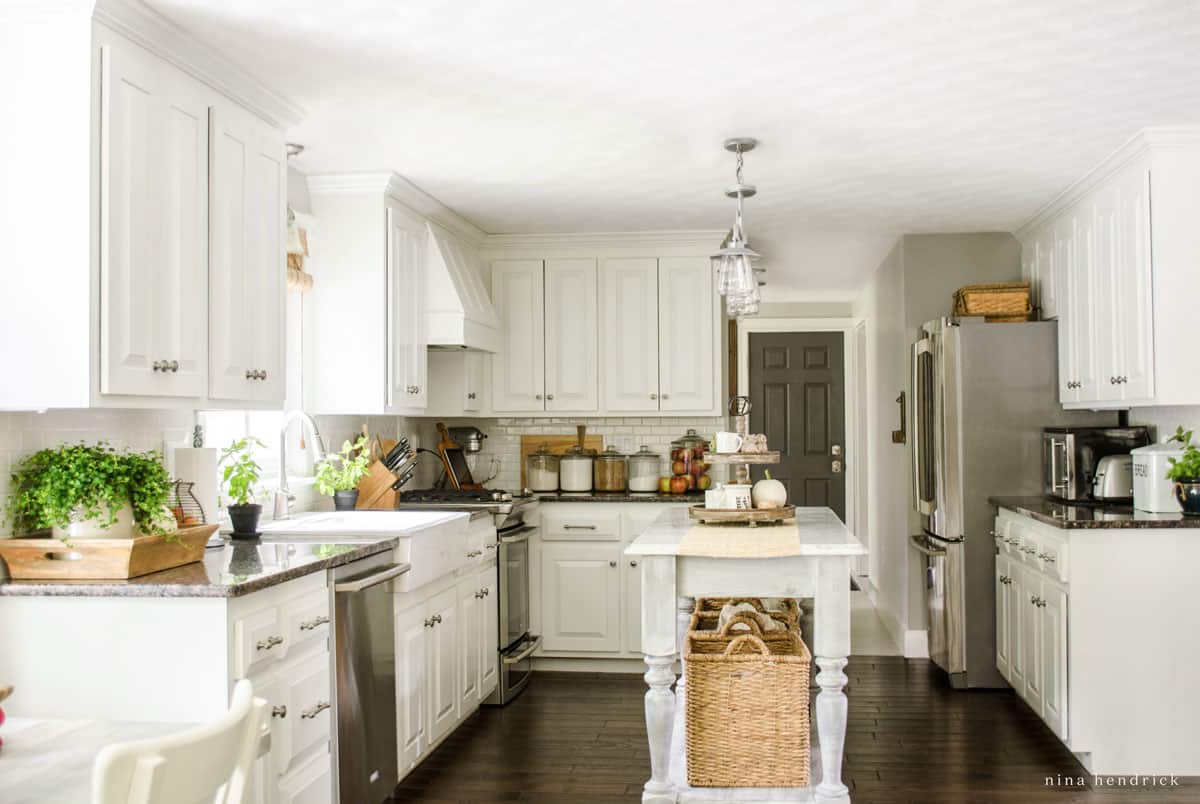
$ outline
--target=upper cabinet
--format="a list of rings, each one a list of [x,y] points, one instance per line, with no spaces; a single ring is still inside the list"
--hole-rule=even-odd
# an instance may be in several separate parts
[[[1141,406],[1195,404],[1200,397],[1200,376],[1191,370],[1194,359],[1188,347],[1194,300],[1200,295],[1200,236],[1194,221],[1200,206],[1200,129],[1147,129],[1048,206],[1018,233],[1023,245],[1023,265],[1041,303],[1043,317],[1048,317],[1046,299],[1055,299],[1050,311],[1059,319],[1059,368],[1060,402],[1070,408],[1120,408]],[[1049,263],[1042,262],[1047,249],[1054,256]]]
[[[551,412],[580,412],[595,411],[599,408],[598,378],[597,272],[595,259],[556,259],[545,262],[545,410]]]
[[[419,415],[424,412],[428,397],[425,307],[425,281],[429,232],[426,218],[402,201],[403,181],[392,174],[308,177],[313,214],[321,220],[321,236],[309,245],[318,283],[304,301],[304,408],[316,413]]]
[[[220,103],[211,109],[209,311],[210,343],[209,364],[211,397],[226,400],[282,403],[284,395],[284,328],[282,315],[286,258],[286,156],[282,132],[232,104]]]
[[[630,258],[605,260],[602,276],[605,405],[608,411],[656,413],[661,412],[710,412],[716,404],[717,367],[713,357],[720,352],[717,323],[719,311],[709,259],[691,256],[666,258]]]
[[[6,344],[6,382],[0,390],[0,409],[261,407],[283,403],[282,323],[286,181],[282,128],[298,119],[293,108],[148,9],[104,1],[61,9],[57,14],[13,12],[0,31],[0,86],[10,118],[0,164],[6,190],[0,211],[0,239],[15,270],[0,273],[0,297],[10,301],[0,319],[0,340]],[[39,78],[31,92],[28,76]]]

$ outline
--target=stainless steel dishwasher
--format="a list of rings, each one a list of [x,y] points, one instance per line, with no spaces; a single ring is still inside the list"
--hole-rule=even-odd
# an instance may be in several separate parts
[[[391,550],[331,570],[334,624],[335,721],[337,725],[334,743],[335,770],[341,804],[379,804],[391,797],[398,780],[395,669],[396,659],[392,587],[389,582],[409,571],[410,564],[393,562]]]

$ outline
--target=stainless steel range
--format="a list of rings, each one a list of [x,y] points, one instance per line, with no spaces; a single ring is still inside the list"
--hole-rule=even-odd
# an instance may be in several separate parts
[[[541,644],[541,636],[530,634],[529,538],[536,530],[536,526],[524,522],[526,511],[537,501],[532,495],[513,495],[507,492],[485,489],[444,490],[414,490],[402,492],[397,508],[412,510],[446,510],[469,511],[485,510],[491,512],[497,529],[497,587],[499,600],[498,635],[500,677],[497,689],[484,703],[494,705],[505,705],[519,694],[527,685],[532,675],[532,656]]]

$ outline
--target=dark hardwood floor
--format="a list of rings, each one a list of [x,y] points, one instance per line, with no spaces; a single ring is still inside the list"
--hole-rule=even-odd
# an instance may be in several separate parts
[[[928,661],[888,657],[853,657],[848,665],[849,723],[843,775],[855,804],[910,802],[921,804],[1079,802],[1200,802],[1200,787],[1131,789],[1047,787],[1046,778],[1079,779],[1085,771],[1045,726],[1012,692],[959,692],[951,690]],[[637,802],[649,770],[643,715],[644,683],[639,675],[538,674],[525,694],[505,709],[486,708],[461,727],[396,788],[396,801],[435,804],[512,801],[563,804]]]

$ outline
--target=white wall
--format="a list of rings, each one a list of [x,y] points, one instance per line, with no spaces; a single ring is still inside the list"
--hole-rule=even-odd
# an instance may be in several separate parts
[[[1152,428],[1152,437],[1161,440],[1173,434],[1178,426],[1182,426],[1186,430],[1196,431],[1195,442],[1200,446],[1200,405],[1196,406],[1174,406],[1134,408],[1129,411],[1130,424],[1148,426]]]
[[[877,609],[892,635],[909,656],[921,654],[926,620],[920,557],[908,547],[908,535],[921,525],[910,503],[911,469],[909,445],[893,445],[890,432],[899,428],[899,408],[895,400],[901,390],[910,396],[908,349],[921,323],[951,313],[953,292],[965,284],[1019,280],[1020,244],[1007,233],[908,235],[900,239],[878,267],[854,305],[855,315],[868,323],[867,367],[869,526],[873,553],[870,559],[870,573]]]

